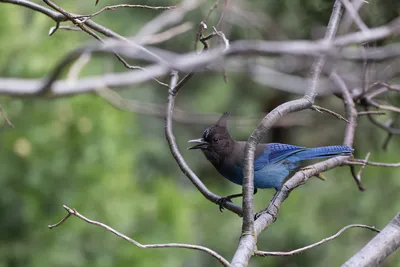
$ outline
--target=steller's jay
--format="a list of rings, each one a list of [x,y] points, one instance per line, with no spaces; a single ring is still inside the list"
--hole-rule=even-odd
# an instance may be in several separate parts
[[[258,144],[255,152],[254,171],[254,185],[255,189],[254,194],[257,192],[257,188],[273,188],[277,191],[280,189],[283,182],[290,174],[300,166],[301,161],[313,159],[324,158],[342,155],[352,155],[353,149],[346,146],[329,146],[313,148],[307,148],[293,145],[276,143],[269,143],[267,144]],[[227,128],[227,121],[230,114],[225,112],[216,123],[205,130],[202,138],[191,140],[189,142],[198,144],[187,149],[200,149],[220,174],[235,184],[242,185],[243,179],[244,157],[244,150],[246,142],[233,140],[230,135]],[[242,196],[242,194],[235,194],[220,198],[218,202],[221,212],[225,202],[229,201],[233,198]]]

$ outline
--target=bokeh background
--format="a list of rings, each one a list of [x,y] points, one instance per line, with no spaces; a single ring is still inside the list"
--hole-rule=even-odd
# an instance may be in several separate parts
[[[176,249],[145,250],[138,248],[102,229],[72,218],[59,228],[48,230],[47,225],[56,222],[65,215],[63,204],[73,207],[89,218],[103,222],[143,243],[179,242],[203,245],[215,250],[228,259],[232,257],[240,236],[241,219],[228,211],[220,213],[217,206],[204,199],[181,172],[172,157],[165,139],[163,119],[119,110],[93,93],[62,98],[15,98],[1,95],[0,103],[15,127],[11,129],[0,119],[0,267],[29,266],[97,266],[220,266],[215,259],[201,252]],[[367,167],[362,175],[367,191],[359,192],[346,166],[326,172],[326,182],[313,178],[292,193],[282,207],[277,221],[258,240],[259,250],[285,251],[308,245],[332,234],[347,224],[360,223],[383,228],[400,210],[400,169]],[[92,40],[82,32],[58,30],[52,37],[48,33],[54,22],[48,17],[20,6],[0,3],[0,73],[2,77],[43,78],[66,53]],[[299,96],[257,84],[247,73],[227,73],[228,80],[225,84],[221,73],[199,73],[187,84],[178,97],[177,107],[187,111],[218,114],[229,110],[234,116],[258,117],[285,101]],[[230,39],[315,39],[327,23],[331,12],[332,0],[252,1],[243,6],[246,12],[265,15],[265,25],[235,24],[230,25]],[[298,113],[282,127],[273,128],[264,141],[282,142],[305,146],[342,144],[345,123],[325,114],[308,110]],[[333,241],[299,255],[288,257],[252,258],[250,266],[339,266],[373,237],[375,233],[362,229],[352,229]],[[222,178],[198,151],[187,151],[187,140],[199,137],[207,126],[203,122],[174,123],[174,129],[179,147],[188,163],[210,189],[220,195],[236,193],[242,189]],[[368,151],[372,152],[371,161],[399,162],[400,138],[394,137],[385,151],[381,148],[387,134],[361,117],[355,140],[356,156],[363,158]],[[132,36],[148,21],[162,11],[140,9],[122,9],[103,13],[94,20],[125,36]],[[362,17],[369,26],[381,25],[400,15],[400,2],[394,1],[371,1],[362,8]],[[117,90],[124,98],[162,105],[166,102],[167,90],[153,81],[139,86]],[[91,13],[106,5],[123,3],[157,5],[177,4],[177,1],[119,1],[101,0],[98,8],[93,1],[70,1],[57,1],[62,7],[71,12],[85,14]],[[125,70],[114,57],[94,57],[80,75],[85,76]],[[192,51],[196,27],[190,31],[157,46],[179,53]],[[253,120],[245,124],[230,123],[230,131],[235,139],[245,140],[258,123]],[[205,0],[197,9],[186,14],[184,20],[198,25],[214,2]],[[342,101],[333,95],[317,98],[317,104],[344,114]],[[257,211],[267,206],[274,190],[260,190],[254,199]],[[398,252],[387,259],[384,266],[400,266],[400,256]],[[219,8],[209,19],[208,26],[217,24],[220,12]]]

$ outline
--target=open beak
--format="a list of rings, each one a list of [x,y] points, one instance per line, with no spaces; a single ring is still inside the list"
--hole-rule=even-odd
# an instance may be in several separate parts
[[[196,145],[188,148],[188,150],[195,149],[207,149],[209,145],[210,144],[203,139],[204,138],[199,138],[197,139],[189,140],[188,143],[199,143]]]

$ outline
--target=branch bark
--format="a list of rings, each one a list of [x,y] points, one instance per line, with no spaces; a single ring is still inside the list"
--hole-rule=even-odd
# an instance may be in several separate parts
[[[379,266],[387,257],[400,248],[400,213],[394,217],[388,225],[363,248],[346,262],[341,267],[368,267]]]
[[[322,54],[314,63],[312,67],[311,74],[312,78],[309,90],[303,98],[282,104],[269,113],[261,122],[249,138],[246,144],[245,149],[244,179],[243,184],[243,218],[242,233],[238,247],[231,262],[232,266],[246,266],[254,251],[256,244],[256,236],[259,235],[255,232],[253,207],[254,177],[254,160],[255,150],[257,145],[266,133],[279,118],[289,113],[309,108],[313,105],[317,93],[318,82],[326,57]],[[336,33],[342,13],[342,3],[338,0],[334,4],[331,16],[323,42],[329,45]],[[269,223],[260,229],[266,229]]]

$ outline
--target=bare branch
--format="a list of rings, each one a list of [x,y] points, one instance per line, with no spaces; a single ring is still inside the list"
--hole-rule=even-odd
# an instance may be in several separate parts
[[[360,169],[356,176],[357,180],[361,182],[361,178],[363,171],[364,170],[366,165],[362,165]],[[368,152],[364,160],[364,161],[368,162],[368,160],[371,154],[372,153]]]
[[[8,118],[3,109],[1,103],[0,106],[0,113],[6,123],[12,128],[14,128],[15,127]]]
[[[113,10],[113,11],[119,8],[140,8],[156,10],[167,10],[174,9],[177,7],[175,6],[150,6],[146,5],[130,4],[120,4],[116,5],[113,5],[107,6],[96,12],[92,14],[86,15],[82,15],[74,16],[75,19],[84,19],[80,22],[83,23],[104,12],[105,11]]]
[[[185,22],[175,27],[173,27],[165,31],[151,36],[146,40],[141,42],[141,44],[146,45],[155,44],[163,42],[173,38],[174,37],[186,32],[192,29],[193,25],[189,22]]]
[[[367,165],[371,166],[386,167],[400,167],[400,163],[389,163],[375,162],[366,160],[356,159],[352,159],[345,162],[345,163],[349,165],[353,165],[358,166],[356,165],[363,166]]]
[[[86,65],[88,64],[91,58],[91,54],[89,53],[83,53],[73,64],[70,69],[67,75],[67,82],[71,83],[72,82],[76,82],[76,81],[78,78],[80,73],[85,66]]]
[[[341,25],[340,26],[340,33],[346,33],[354,21],[354,19],[350,12],[348,12],[344,14]],[[358,15],[358,10],[360,10],[363,5],[364,4],[368,2],[364,0],[353,0],[351,3],[353,9]]]
[[[140,248],[147,249],[156,248],[180,248],[196,250],[202,251],[207,253],[218,260],[223,266],[229,266],[229,262],[216,252],[206,247],[195,245],[180,243],[151,244],[142,244],[135,240],[121,233],[107,225],[103,223],[89,219],[81,214],[75,209],[72,209],[65,205],[63,205],[64,209],[69,213],[59,222],[53,225],[49,225],[49,230],[59,226],[65,222],[72,215],[90,224],[98,226],[105,229],[118,237],[127,241],[131,243]]]
[[[180,22],[184,17],[186,13],[198,7],[205,0],[183,0],[175,9],[167,10],[163,12],[152,20],[145,24],[136,35],[135,39],[139,43],[146,42],[150,36],[154,35],[160,31],[164,28],[171,26]]]
[[[385,110],[400,113],[400,108],[395,107],[395,106],[380,104],[375,101],[372,99],[368,99],[367,101],[369,105],[373,106],[374,107],[383,110]]]
[[[343,143],[351,148],[353,146],[355,134],[357,123],[358,113],[354,101],[350,92],[348,88],[341,77],[337,73],[336,71],[332,71],[330,77],[335,84],[339,87],[342,92],[342,96],[343,98],[346,111],[346,116],[350,122],[346,126],[345,135]],[[351,173],[355,182],[357,186],[360,191],[365,191],[365,188],[361,182],[361,179],[357,176],[353,167],[351,167]]]
[[[368,31],[369,29],[362,20],[350,1],[348,0],[342,0],[342,2],[344,5],[347,11],[350,15],[355,23],[361,31]]]
[[[381,231],[372,226],[371,226],[360,224],[353,224],[344,227],[335,234],[329,237],[323,239],[317,242],[307,246],[301,248],[286,252],[276,252],[256,251],[255,254],[257,256],[290,256],[298,254],[310,249],[314,248],[330,241],[338,237],[344,232],[349,229],[354,228],[363,228],[371,230],[379,233]]]
[[[378,83],[383,86],[384,86],[388,89],[393,91],[400,92],[400,85],[398,84],[392,84],[382,83]]]
[[[122,98],[117,92],[104,87],[96,90],[97,94],[110,104],[117,108],[122,110],[145,115],[156,116],[154,117],[165,119],[165,114],[166,106],[152,103],[145,103],[135,100]],[[206,125],[210,125],[216,122],[221,114],[213,113],[196,113],[189,110],[183,110],[175,106],[172,120],[178,123],[191,125],[195,124]],[[309,125],[309,118],[305,118],[302,116],[297,116],[294,113],[292,116],[288,116],[279,121],[274,127],[302,126]],[[232,116],[229,122],[239,127],[255,125],[263,116],[250,117],[238,116]]]
[[[35,11],[39,12],[51,18],[56,22],[60,22],[69,20],[68,19],[68,18],[64,16],[64,15],[49,9],[38,4],[30,1],[24,0],[0,0],[0,2],[9,3],[11,4],[23,6]]]
[[[349,121],[341,115],[333,111],[326,108],[320,107],[322,106],[313,105],[309,108],[311,109],[318,112],[322,113],[325,112],[335,117],[340,120],[342,120],[348,123],[349,123]]]
[[[358,114],[358,116],[371,115],[386,115],[386,112],[382,111],[360,111],[356,114]]]
[[[341,267],[350,267],[357,266],[362,267],[371,266],[379,266],[387,257],[400,248],[400,212],[392,219],[390,223],[363,248],[346,262]]]
[[[172,155],[178,164],[182,171],[190,180],[202,194],[206,198],[212,202],[216,204],[221,197],[217,195],[212,192],[207,188],[190,168],[185,161],[180,152],[177,146],[173,132],[172,127],[172,121],[175,102],[176,96],[180,88],[194,75],[191,73],[186,76],[177,84],[177,73],[173,72],[171,80],[171,84],[168,97],[168,103],[166,112],[165,131],[166,138],[170,147]],[[230,202],[226,202],[224,207],[240,216],[242,215],[242,208]]]
[[[57,24],[57,26],[55,26],[51,27],[49,31],[49,35],[55,34],[56,30],[61,29],[69,31],[80,31],[81,33],[81,29],[78,27],[66,26],[62,26]]]
[[[254,221],[253,204],[254,178],[254,166],[255,150],[257,145],[265,134],[279,118],[289,113],[309,108],[313,105],[317,94],[318,82],[325,60],[325,56],[321,55],[314,63],[311,70],[311,74],[312,78],[309,90],[302,99],[292,101],[281,104],[267,115],[253,132],[246,143],[245,150],[244,178],[243,183],[243,220],[241,240],[231,262],[232,266],[246,266],[254,250],[256,243],[256,238]],[[330,43],[333,39],[337,31],[342,12],[342,3],[338,0],[334,4],[332,12],[324,39],[323,43]],[[263,225],[261,229],[267,228],[272,221]]]

